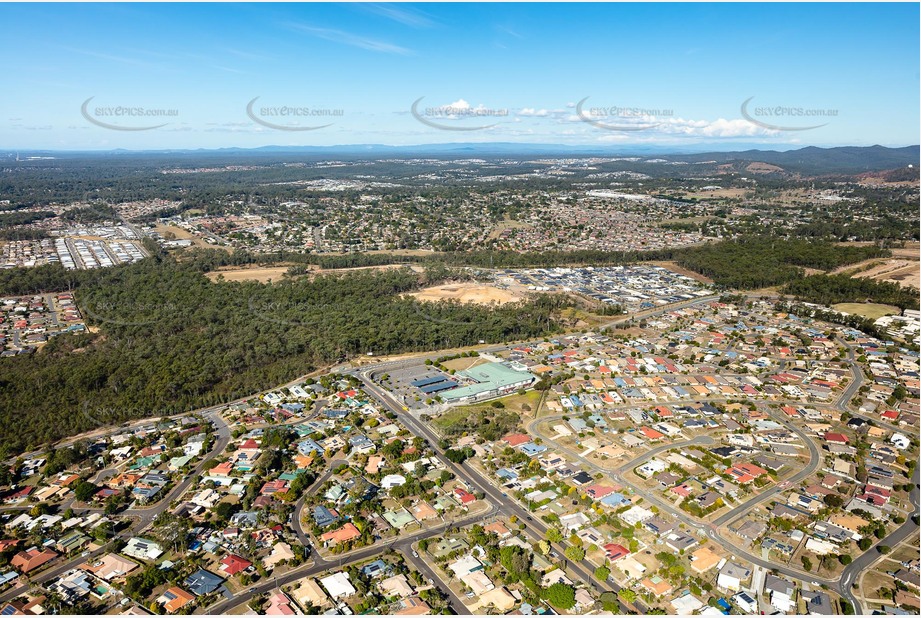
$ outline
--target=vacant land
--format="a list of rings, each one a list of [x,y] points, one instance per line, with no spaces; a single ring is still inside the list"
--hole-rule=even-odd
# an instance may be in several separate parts
[[[899,315],[902,311],[897,307],[883,304],[869,303],[840,303],[832,306],[833,309],[849,314],[862,316],[874,320],[887,315]]]
[[[453,370],[457,371],[466,370],[478,365],[488,362],[484,359],[479,357],[463,357],[460,358],[449,360],[442,363],[449,371]]]
[[[540,401],[541,391],[529,391],[522,395],[516,394],[480,404],[451,408],[432,420],[432,424],[445,435],[459,435],[463,433],[486,435],[496,435],[496,439],[515,429],[520,422],[523,415],[533,415]],[[501,402],[502,408],[493,407],[494,402]]]
[[[490,232],[487,238],[490,239],[497,239],[504,231],[514,229],[529,228],[533,227],[531,224],[512,220],[506,217],[503,221],[499,222]]]
[[[762,162],[751,162],[745,169],[750,172],[765,173],[781,172],[784,171],[782,167]]]
[[[408,295],[422,301],[456,300],[462,303],[486,304],[503,304],[517,302],[523,300],[523,296],[489,285],[474,283],[462,283],[437,286],[424,289]]]
[[[713,199],[724,198],[733,199],[746,197],[751,191],[751,189],[730,187],[704,191],[690,192],[684,194],[683,197],[687,198],[702,199]]]
[[[887,281],[899,284],[903,287],[921,288],[921,269],[919,269],[919,260],[921,260],[921,245],[917,243],[906,243],[906,247],[892,248],[892,258],[876,258],[841,267],[831,272],[831,274],[849,274],[853,277],[868,278],[879,281]],[[865,246],[872,243],[860,242],[841,243],[842,245]]]
[[[155,231],[166,239],[191,240],[193,246],[211,248],[223,248],[208,243],[203,239],[178,226],[170,225],[158,224],[154,226]]]
[[[281,280],[283,276],[290,266],[279,266],[265,267],[255,266],[222,268],[205,274],[211,281],[217,281],[220,276],[226,281],[255,281],[261,283]]]

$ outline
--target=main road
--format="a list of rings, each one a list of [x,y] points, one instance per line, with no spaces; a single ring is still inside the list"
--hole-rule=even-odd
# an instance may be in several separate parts
[[[487,480],[475,478],[471,468],[461,464],[456,464],[446,458],[440,444],[440,440],[426,425],[404,410],[402,406],[385,390],[379,387],[374,381],[374,375],[383,371],[380,367],[361,370],[353,370],[352,374],[361,380],[365,389],[399,418],[400,422],[414,434],[424,438],[452,472],[467,484],[471,491],[481,491],[492,504],[499,505],[498,511],[505,516],[514,516],[525,525],[525,529],[534,541],[544,539],[549,528],[541,519],[536,519],[517,502]],[[616,592],[620,589],[615,584],[607,585],[594,578],[594,565],[586,560],[580,561],[568,560],[567,568],[584,584],[592,587],[598,592],[604,592],[611,588]],[[562,556],[569,545],[565,542],[551,543],[551,547]],[[632,607],[622,606],[624,611],[634,611]]]

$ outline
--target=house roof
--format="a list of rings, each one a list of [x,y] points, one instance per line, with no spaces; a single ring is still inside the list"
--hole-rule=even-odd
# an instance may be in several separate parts
[[[353,523],[350,522],[337,529],[321,535],[320,539],[324,542],[333,542],[335,543],[346,542],[361,536],[361,533]]]
[[[200,569],[185,579],[183,583],[192,593],[198,596],[209,594],[218,588],[223,583],[223,578],[204,569]]]
[[[221,570],[229,575],[233,575],[252,566],[251,562],[235,554],[230,554],[221,559]]]
[[[173,586],[166,590],[156,601],[163,605],[165,610],[170,613],[174,613],[190,602],[194,600],[194,595],[176,586]]]

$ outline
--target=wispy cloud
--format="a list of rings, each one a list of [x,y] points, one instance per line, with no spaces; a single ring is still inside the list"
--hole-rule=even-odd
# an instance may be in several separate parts
[[[397,45],[341,30],[316,27],[305,24],[291,23],[288,27],[296,31],[326,40],[351,46],[370,51],[402,55],[409,55],[413,53],[411,50]]]
[[[162,65],[135,59],[125,56],[100,52],[94,50],[84,49],[66,46],[60,46],[61,50],[111,62],[115,62],[143,68],[153,68],[160,69],[164,68]]]
[[[219,65],[215,65],[214,68],[218,69],[218,70],[234,74],[246,75],[250,74],[250,72],[237,69],[230,67]]]
[[[411,27],[418,28],[428,28],[434,26],[435,22],[422,12],[403,6],[398,7],[392,4],[369,3],[356,5],[361,9]]]
[[[239,58],[247,60],[265,61],[274,60],[271,56],[259,53],[254,53],[246,50],[236,49],[237,48],[221,47],[218,51],[235,56]]]
[[[525,37],[517,31],[508,26],[500,25],[495,25],[494,29],[499,32],[513,37],[517,39],[524,39]]]

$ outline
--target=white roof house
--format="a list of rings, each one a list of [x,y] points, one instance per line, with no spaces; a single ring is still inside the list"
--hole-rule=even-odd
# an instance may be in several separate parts
[[[348,597],[356,593],[356,589],[352,586],[347,572],[338,572],[321,579],[320,582],[330,596],[335,599]]]
[[[159,556],[163,554],[163,550],[156,542],[138,537],[132,537],[120,552],[126,555],[141,560],[156,560]]]

